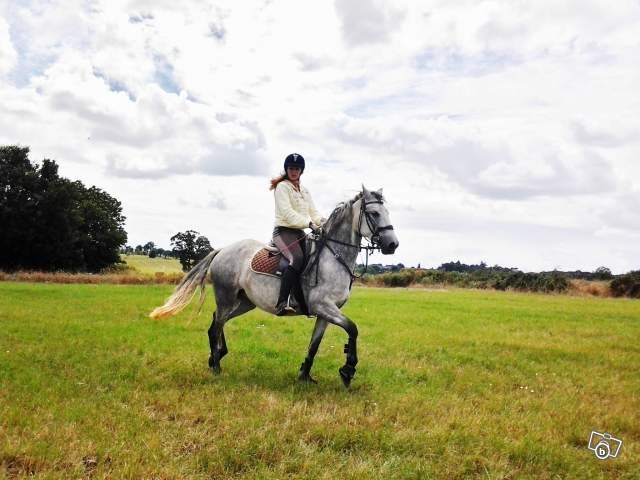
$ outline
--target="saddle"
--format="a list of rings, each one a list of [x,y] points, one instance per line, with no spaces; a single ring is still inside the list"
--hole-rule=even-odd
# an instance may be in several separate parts
[[[250,267],[253,272],[276,277],[280,277],[288,262],[275,245],[267,245],[255,253],[251,260]]]
[[[274,244],[269,244],[257,251],[253,256],[250,263],[250,269],[255,273],[280,278],[287,267],[289,262]],[[300,307],[300,302],[296,297],[294,286],[289,298],[289,304],[300,314],[308,314],[305,309]],[[305,249],[305,260],[303,265],[306,265],[308,258],[307,253],[308,249]],[[301,289],[298,294],[303,295]],[[305,303],[304,299],[301,300]]]

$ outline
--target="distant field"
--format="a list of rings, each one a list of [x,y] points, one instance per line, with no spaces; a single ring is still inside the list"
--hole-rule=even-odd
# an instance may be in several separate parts
[[[177,259],[169,258],[150,258],[145,255],[121,255],[121,259],[128,265],[140,273],[144,274],[165,273],[182,273],[181,265]]]
[[[640,468],[640,301],[461,290],[442,291],[357,288],[344,310],[360,328],[360,363],[350,391],[343,389],[336,370],[343,364],[344,332],[333,326],[328,331],[312,371],[319,385],[300,385],[294,380],[308,343],[313,321],[303,318],[279,318],[255,311],[230,322],[225,329],[230,352],[222,361],[223,375],[214,379],[207,370],[208,347],[206,334],[213,305],[210,295],[202,315],[196,316],[193,309],[166,321],[152,321],[145,316],[172,291],[169,285],[67,285],[0,282],[0,477],[33,476],[40,478],[296,478],[591,479],[637,479]],[[608,431],[625,441],[620,458],[600,462],[586,447],[591,430]]]

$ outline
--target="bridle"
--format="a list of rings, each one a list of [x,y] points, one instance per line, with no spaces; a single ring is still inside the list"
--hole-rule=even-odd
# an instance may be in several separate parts
[[[376,204],[383,204],[382,200],[368,201],[364,201],[364,195],[362,199],[363,201],[360,210],[358,226],[358,233],[361,238],[365,238],[362,234],[362,219],[364,218],[371,233],[372,233],[371,240],[371,247],[358,245],[361,251],[364,248],[368,248],[380,250],[381,248],[380,243],[381,241],[380,236],[380,232],[387,230],[394,230],[393,225],[381,226],[377,225],[373,218],[373,213],[367,210],[367,205]]]
[[[393,225],[379,226],[373,216],[372,212],[367,210],[367,206],[373,204],[383,204],[383,200],[366,201],[363,192],[359,216],[357,232],[361,240],[366,237],[362,234],[363,219],[364,219],[371,234],[370,243],[366,245],[358,244],[352,244],[328,237],[324,232],[311,238],[319,244],[315,257],[308,269],[316,268],[316,286],[318,281],[318,265],[322,248],[326,247],[334,256],[339,263],[346,269],[350,276],[350,290],[355,278],[361,278],[367,270],[369,253],[373,253],[376,250],[380,251],[382,247],[381,244],[380,232],[388,230],[394,230]],[[366,254],[365,268],[362,274],[359,276],[352,272],[341,254],[331,247],[329,242],[353,248],[357,248],[360,251],[365,250]]]

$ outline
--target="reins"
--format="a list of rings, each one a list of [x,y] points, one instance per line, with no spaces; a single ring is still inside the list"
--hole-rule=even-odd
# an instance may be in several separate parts
[[[285,245],[285,249],[286,247],[287,249],[291,246],[296,244],[306,239],[310,235],[305,235],[290,243]]]

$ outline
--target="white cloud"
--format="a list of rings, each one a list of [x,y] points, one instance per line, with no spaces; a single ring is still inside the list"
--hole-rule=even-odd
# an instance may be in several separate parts
[[[394,32],[399,30],[405,12],[392,6],[387,2],[379,0],[352,0],[348,2],[336,0],[334,4],[340,20],[342,34],[347,45],[353,46],[377,44],[386,41]]]
[[[131,243],[164,242],[179,229],[194,228],[208,235],[216,247],[245,236],[268,238],[273,207],[266,180],[280,170],[284,156],[294,150],[306,155],[308,166],[304,178],[320,208],[328,214],[336,203],[356,193],[362,182],[370,188],[384,187],[401,244],[396,256],[380,260],[432,265],[452,259],[514,265],[529,269],[594,268],[604,263],[618,270],[637,268],[637,254],[629,245],[637,230],[634,202],[640,190],[639,94],[640,8],[636,1],[572,0],[565,2],[430,1],[426,2],[362,0],[355,2],[186,1],[114,0],[18,2],[0,8],[0,117],[0,143],[31,145],[33,159],[57,158],[63,174],[102,186],[123,201]]]
[[[640,128],[639,123],[636,117],[630,118],[620,118],[620,116],[601,116],[595,121],[591,119],[577,120],[573,123],[572,128],[575,139],[581,144],[592,147],[615,148],[623,146],[630,143],[636,143],[640,141]]]
[[[9,33],[9,24],[0,16],[0,76],[5,75],[13,69],[17,60],[17,53],[11,41]]]

